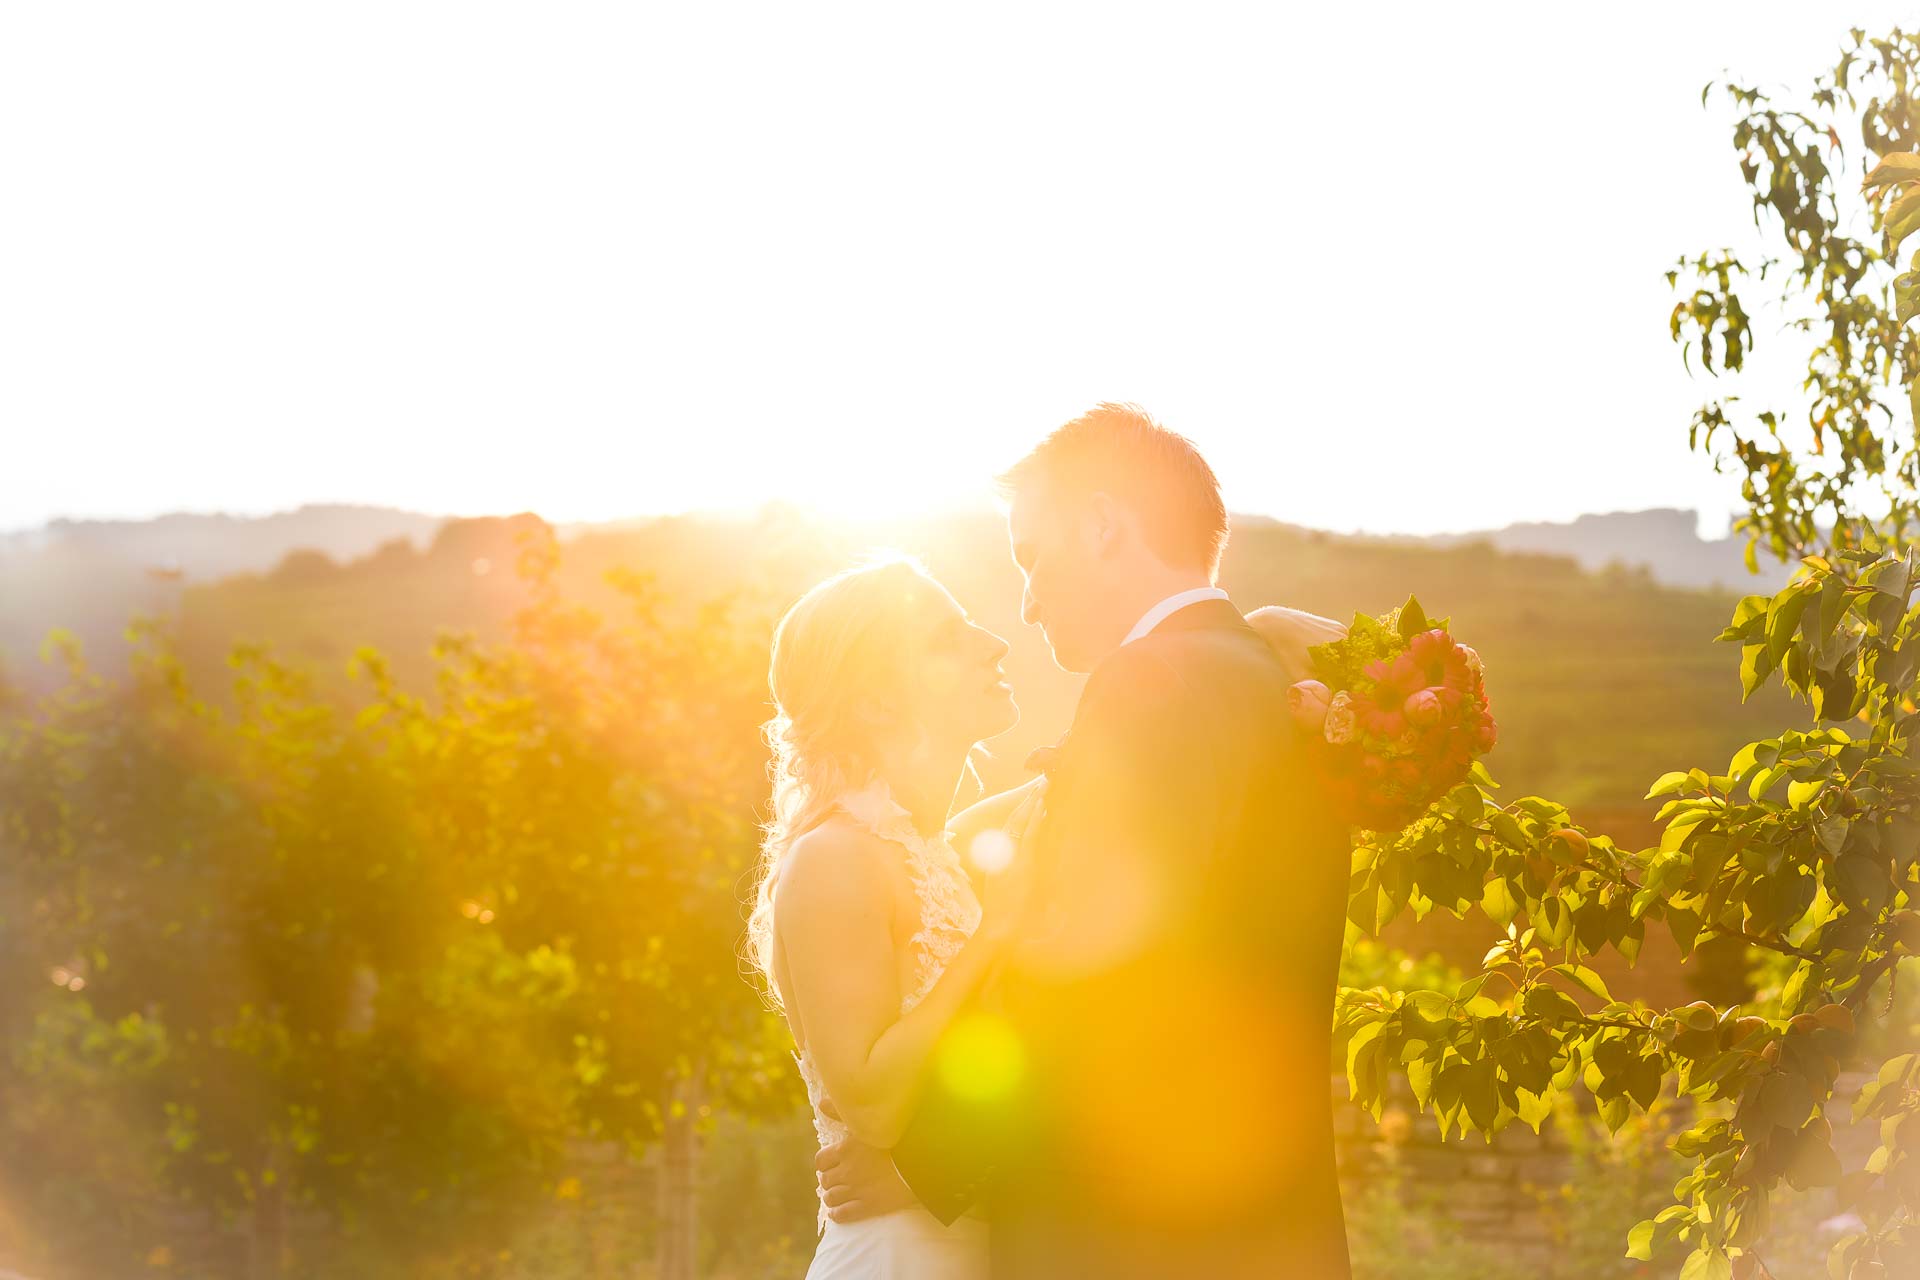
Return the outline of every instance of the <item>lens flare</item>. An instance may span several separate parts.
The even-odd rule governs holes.
[[[989,1101],[1008,1095],[1017,1086],[1025,1070],[1025,1054],[1019,1039],[1002,1018],[978,1013],[954,1024],[939,1049],[937,1068],[942,1084],[958,1097],[976,1101]]]
[[[1004,870],[1011,864],[1016,850],[1015,842],[1004,832],[997,829],[988,829],[975,836],[969,846],[969,856],[974,865],[984,873],[995,874]]]

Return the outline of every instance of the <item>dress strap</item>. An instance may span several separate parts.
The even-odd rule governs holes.
[[[911,814],[894,800],[884,779],[877,779],[868,786],[843,796],[838,805],[858,826],[906,850],[906,868],[918,905],[918,922],[912,941],[917,977],[913,989],[904,993],[903,1008],[908,1010],[928,993],[946,966],[979,926],[980,908],[962,864],[945,831],[935,838],[922,835],[912,822]]]

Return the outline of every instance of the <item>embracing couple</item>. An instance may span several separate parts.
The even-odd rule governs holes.
[[[755,960],[790,1025],[820,1138],[821,1237],[809,1275],[817,1280],[1105,1277],[1277,1277],[1345,1280],[1349,1273],[1331,1130],[1332,1021],[1348,876],[1348,835],[1310,779],[1286,691],[1308,672],[1307,646],[1338,637],[1337,624],[1289,609],[1239,610],[1213,582],[1229,530],[1216,476],[1191,443],[1129,406],[1103,405],[1055,431],[1001,478],[1013,557],[1025,578],[1022,620],[1041,627],[1060,667],[1089,675],[1067,736],[1034,759],[1034,781],[953,814],[974,746],[1013,727],[1019,714],[999,665],[1009,649],[911,561],[852,569],[813,588],[779,624],[771,664],[774,796],[749,934]]]

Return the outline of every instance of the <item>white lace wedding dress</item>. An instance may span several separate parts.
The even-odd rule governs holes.
[[[827,1219],[823,1203],[819,1219],[821,1234],[807,1280],[984,1280],[988,1273],[987,1224],[967,1215],[947,1227],[920,1206],[843,1225]],[[910,940],[914,979],[902,1000],[903,1015],[921,1001],[979,924],[981,909],[957,855],[946,837],[930,839],[917,832],[907,811],[894,802],[883,782],[841,798],[839,807],[858,825],[902,848],[919,909],[918,928]],[[848,1137],[847,1127],[822,1113],[823,1086],[811,1055],[803,1049],[796,1056],[812,1107],[816,1132],[823,1145]]]

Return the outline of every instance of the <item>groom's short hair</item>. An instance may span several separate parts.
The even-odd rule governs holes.
[[[1124,503],[1141,518],[1150,547],[1170,565],[1202,569],[1213,579],[1228,537],[1228,519],[1215,474],[1190,440],[1159,425],[1138,405],[1106,402],[1056,429],[1022,459],[996,479],[1002,497],[1036,488],[1057,495],[1081,495],[1102,492]]]

